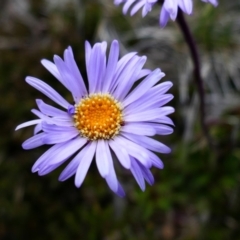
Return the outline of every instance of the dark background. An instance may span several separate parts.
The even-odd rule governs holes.
[[[131,17],[121,15],[122,6],[116,8],[111,0],[61,0],[39,1],[31,0],[0,0],[0,124],[1,128],[0,139],[0,240],[37,239],[54,239],[58,240],[75,239],[133,240],[158,239],[166,240],[175,239],[187,240],[198,239],[216,240],[225,239],[240,240],[240,125],[240,1],[220,0],[219,7],[215,8],[200,1],[194,1],[194,14],[186,18],[195,37],[200,52],[206,97],[206,118],[216,149],[211,149],[201,130],[198,109],[199,101],[192,75],[193,68],[187,47],[176,23],[171,21],[164,30],[158,27],[159,6],[155,6],[152,12],[142,19],[141,14]],[[42,79],[59,91],[64,97],[69,98],[69,93],[39,64],[42,58],[52,59],[54,54],[62,55],[65,48],[70,45],[74,48],[75,58],[85,77],[84,48],[84,41],[88,40],[92,43],[105,40],[110,42],[117,38],[121,43],[121,55],[134,50],[148,57],[147,66],[152,69],[159,67],[167,74],[164,80],[171,80],[175,85],[170,91],[176,97],[169,104],[175,107],[176,111],[171,116],[176,125],[174,133],[169,136],[163,136],[159,139],[173,148],[171,155],[160,155],[165,165],[164,170],[153,169],[156,182],[152,187],[148,186],[145,192],[141,192],[131,174],[121,168],[116,171],[126,191],[126,197],[122,199],[116,196],[110,191],[93,164],[80,190],[74,186],[73,178],[61,183],[57,179],[64,166],[43,177],[31,173],[31,168],[35,160],[48,148],[44,147],[28,151],[21,149],[22,142],[31,136],[33,131],[31,127],[15,132],[15,128],[18,124],[35,118],[29,110],[36,107],[35,98],[46,99],[43,95],[26,84],[24,79],[28,75]]]

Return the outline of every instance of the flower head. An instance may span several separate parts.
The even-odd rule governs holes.
[[[165,74],[159,69],[152,71],[143,68],[146,61],[146,56],[141,57],[133,52],[126,55],[119,60],[119,43],[113,40],[107,61],[106,56],[107,42],[97,43],[92,47],[86,41],[86,65],[88,81],[88,89],[86,86],[74,59],[71,46],[65,50],[63,60],[58,56],[54,56],[54,63],[47,60],[42,60],[43,66],[48,70],[71,92],[73,99],[73,105],[67,101],[51,87],[39,79],[32,77],[27,77],[26,82],[44,94],[59,105],[61,109],[52,106],[39,99],[35,100],[39,110],[33,109],[32,111],[38,118],[19,125],[15,130],[35,124],[34,136],[26,140],[22,145],[24,149],[31,149],[46,144],[52,145],[35,163],[32,168],[32,172],[36,172],[40,175],[44,175],[52,171],[66,161],[72,159],[60,175],[59,180],[63,181],[75,175],[75,185],[80,188],[95,155],[97,167],[101,176],[106,180],[111,190],[123,197],[124,192],[116,176],[113,159],[115,155],[123,167],[131,171],[141,189],[145,190],[145,180],[152,185],[154,181],[153,176],[150,171],[151,167],[163,168],[163,163],[156,154],[152,152],[169,153],[170,149],[163,144],[155,140],[150,136],[171,134],[173,130],[169,125],[173,124],[171,120],[167,115],[175,111],[172,107],[162,107],[174,97],[170,94],[165,94],[172,85],[169,81],[156,85]],[[133,85],[142,78],[144,79],[133,89]]]
[[[175,21],[176,17],[177,17],[178,9],[179,8],[185,13],[189,15],[192,14],[193,5],[192,0],[166,0],[162,1],[154,0],[114,0],[114,4],[117,5],[121,5],[119,4],[124,3],[123,12],[125,14],[127,14],[128,10],[132,7],[130,14],[131,16],[135,14],[141,7],[142,9],[142,17],[146,16],[146,14],[152,10],[153,5],[154,5],[159,2],[163,2],[159,18],[159,22],[161,27],[165,27],[169,19],[169,18],[174,21]],[[204,2],[208,2],[215,6],[217,6],[219,1],[215,0],[201,0]]]

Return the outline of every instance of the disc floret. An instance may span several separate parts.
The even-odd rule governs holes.
[[[76,127],[79,131],[82,136],[88,138],[89,140],[106,139],[111,139],[119,133],[122,123],[123,123],[122,108],[121,104],[112,96],[109,94],[104,94],[99,93],[95,94],[92,94],[85,98],[81,99],[79,103],[75,105],[74,121]]]

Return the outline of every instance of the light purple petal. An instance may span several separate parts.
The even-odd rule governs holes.
[[[66,160],[70,157],[77,151],[86,143],[86,139],[84,138],[77,137],[77,138],[71,140],[65,143],[64,147],[60,150],[58,152],[51,160],[50,159],[48,165],[58,164],[56,163],[62,162]]]
[[[67,112],[61,110],[45,103],[40,99],[36,99],[36,104],[37,102],[38,107],[43,114],[50,116],[54,116],[63,117],[69,119],[70,119],[70,117]]]
[[[55,64],[48,60],[44,59],[42,60],[41,61],[42,65],[56,78],[68,89],[68,88],[65,83],[62,79],[62,78]]]
[[[81,157],[79,165],[76,172],[75,179],[75,183],[76,187],[80,187],[85,178],[86,175],[91,163],[96,150],[97,141],[93,141],[89,143],[89,145],[88,152],[87,150],[83,156]]]
[[[112,93],[115,89],[118,83],[119,79],[122,79],[119,77],[121,73],[122,75],[123,70],[126,66],[128,64],[132,61],[135,61],[136,57],[135,55],[137,54],[136,52],[132,52],[125,55],[119,60],[117,64],[117,68],[115,72],[114,76],[112,80],[109,88],[109,92]],[[139,58],[138,56],[137,58]]]
[[[135,159],[131,157],[131,167],[130,169],[133,175],[141,189],[143,192],[145,189],[145,183],[143,175],[141,170]]]
[[[137,78],[138,79],[140,79],[146,76],[152,72],[150,69],[142,69],[139,74]]]
[[[153,139],[146,136],[142,136],[128,133],[124,133],[121,135],[123,135],[127,138],[135,143],[140,145],[145,148],[149,149],[153,151],[161,153],[165,153],[166,154],[171,152],[171,149],[165,145],[158,141]]]
[[[75,127],[71,126],[72,127],[65,126],[61,126],[53,124],[49,124],[49,123],[43,121],[42,124],[42,128],[44,132],[50,133],[54,133],[69,132],[74,132],[78,133],[78,131]]]
[[[149,184],[149,185],[153,185],[154,183],[154,178],[150,170],[142,165],[142,164],[138,162],[137,164],[138,164],[141,170],[142,174],[145,179]]]
[[[51,172],[57,168],[63,163],[61,162],[53,165],[47,165],[46,167],[39,170],[38,173],[39,176],[43,176]]]
[[[163,169],[164,167],[164,165],[160,158],[154,153],[148,150],[147,153],[149,157],[151,160],[152,165],[160,169]]]
[[[127,14],[127,12],[130,7],[136,0],[130,0],[126,1],[126,2],[123,7],[123,14]]]
[[[81,91],[80,85],[74,75],[73,77],[71,71],[67,65],[59,56],[55,55],[54,57],[54,61],[57,67],[62,79],[63,79],[68,88],[72,94],[73,98],[77,104],[83,94],[82,89]],[[71,57],[70,52],[69,54],[68,50],[65,50],[65,56],[67,55],[68,62],[69,60],[70,62],[69,58]],[[70,57],[68,56],[70,55]]]
[[[175,20],[177,15],[178,9],[178,2],[177,4],[176,0],[165,0],[162,8],[165,8],[166,10],[169,14],[171,19],[174,20]]]
[[[44,145],[44,144],[42,140],[43,136],[44,138],[45,133],[41,133],[36,135],[35,135],[32,137],[23,142],[22,146],[23,148],[23,149],[27,150],[31,149]]]
[[[156,108],[164,106],[166,104],[173,99],[173,95],[171,94],[166,94],[161,96],[160,96],[158,100],[154,101],[154,99],[151,101],[146,101],[145,104],[139,105],[138,107],[134,108],[128,108],[125,112],[126,116],[127,115],[134,110],[132,109],[134,109],[135,113],[141,112],[152,109],[156,109]]]
[[[117,192],[118,188],[118,182],[117,177],[115,172],[112,158],[109,147],[107,141],[105,141],[105,150],[107,155],[109,167],[109,172],[107,176],[105,178],[109,187],[113,192]]]
[[[141,97],[154,85],[163,77],[166,75],[160,71],[162,70],[158,69],[156,69],[151,73],[135,88],[126,98],[123,102],[123,106],[125,107],[131,103],[135,101]]]
[[[139,161],[145,166],[149,168],[150,166],[151,168],[151,162],[147,153],[146,154],[146,149],[145,149],[140,145],[137,144],[133,142],[128,140],[128,139],[121,137],[123,136],[117,136],[119,137],[115,137],[116,141],[123,147],[127,150],[128,154],[135,158]]]
[[[143,135],[152,136],[156,134],[156,130],[149,124],[145,123],[141,123],[131,122],[132,123],[127,123],[123,126],[121,127],[121,131],[123,132],[132,133],[138,135]]]
[[[167,116],[163,116],[159,118],[154,120],[154,122],[162,123],[171,125],[175,126],[175,125],[172,120],[168,117]]]
[[[106,152],[106,142],[105,144],[104,140],[101,139],[96,142],[98,142],[96,152],[96,162],[100,175],[105,178],[109,173],[109,161],[110,161]]]
[[[169,15],[169,14],[164,7],[162,7],[159,19],[159,23],[162,28],[164,28],[166,25],[168,21],[170,16]]]
[[[106,69],[106,54],[104,51],[104,43],[98,43],[94,45],[92,50],[91,53],[88,66],[87,67],[87,71],[89,86],[89,93],[94,93],[97,91],[101,90],[103,76],[104,76]]]
[[[129,111],[132,112],[133,110],[133,108],[135,112],[141,109],[145,108],[146,105],[150,105],[149,106],[153,103],[157,101],[159,101],[164,93],[172,86],[172,83],[170,82],[163,82],[165,83],[157,84],[159,85],[153,87],[146,92],[142,97],[133,102],[129,105],[125,107],[124,111],[127,115]]]
[[[83,159],[89,150],[90,149],[91,151],[91,144],[87,144],[87,145],[83,147],[83,148],[71,161],[67,166],[62,172],[59,177],[59,181],[64,181],[69,178],[75,174],[79,165],[81,161],[85,161],[85,159]],[[86,141],[87,143],[87,140]]]
[[[135,4],[130,13],[131,17],[132,16],[141,8],[145,5],[145,1],[139,1],[139,2]]]
[[[143,111],[144,112],[134,113],[134,112],[126,116],[124,116],[124,121],[127,122],[147,121],[151,121],[158,118],[162,117],[162,116],[170,114],[174,112],[174,108],[170,107],[161,107],[163,108],[159,108]]]
[[[166,125],[155,123],[145,123],[147,124],[154,128],[156,132],[156,134],[161,135],[168,135],[173,133],[173,131],[172,127]]]
[[[34,120],[28,121],[19,125],[15,128],[15,132],[16,131],[22,128],[34,125],[41,123],[42,120],[41,119],[38,119]]]
[[[64,108],[67,109],[70,104],[58,93],[52,88],[48,85],[42,81],[36,78],[32,77],[27,77],[26,80],[27,83],[38,90],[44,94],[52,100]]]
[[[68,48],[64,53],[64,59],[66,64],[71,72],[72,77],[71,80],[72,80],[71,83],[74,81],[73,87],[74,86],[77,88],[75,89],[74,89],[76,96],[80,97],[77,100],[79,101],[81,97],[87,95],[87,90],[81,74],[75,61],[72,49],[73,48],[69,47]]]
[[[86,139],[78,137],[78,138],[71,140],[70,141],[58,144],[55,145],[46,152],[37,160],[32,169],[33,172],[46,169],[48,166],[53,165],[64,162],[65,161],[69,158],[86,143]]]
[[[120,75],[118,80],[117,80],[119,83],[116,89],[116,90],[113,94],[118,100],[122,101],[128,93],[133,85],[138,79],[139,81],[138,77],[145,63],[147,58],[145,56],[141,57],[137,57],[137,55],[133,61],[126,66],[127,67],[123,69],[123,73]]]
[[[118,187],[117,192],[115,192],[118,196],[123,197],[125,196],[125,193],[120,183],[118,183]]]
[[[89,67],[89,63],[92,49],[90,43],[87,41],[85,41],[85,55],[86,69],[90,68]]]
[[[55,144],[63,142],[67,142],[67,141],[72,139],[76,137],[76,136],[80,134],[79,133],[78,131],[72,131],[68,132],[60,132],[45,134],[45,135],[42,139],[42,140],[44,143],[45,144]]]
[[[110,140],[109,143],[110,146],[114,152],[116,156],[124,168],[129,169],[130,167],[130,158],[126,150],[119,144],[118,145],[117,139],[113,139],[115,140]]]
[[[42,129],[42,124],[40,123],[36,125],[34,129],[34,135],[35,135],[41,131]]]
[[[105,76],[104,82],[102,90],[104,92],[109,92],[110,90],[111,83],[115,72],[117,67],[118,60],[119,54],[119,45],[117,40],[114,40],[111,45],[108,61]]]
[[[37,160],[34,164],[32,168],[32,172],[35,172],[42,168],[44,168],[47,164],[48,166],[48,159],[50,159],[56,155],[60,149],[64,148],[64,145],[67,143],[59,143],[61,144],[57,144],[53,146],[49,149],[37,159]]]
[[[202,1],[207,3],[208,2],[212,4],[213,6],[217,7],[218,3],[218,1],[216,0],[202,0]]]
[[[178,3],[180,7],[182,10],[183,11],[187,14],[190,15],[192,13],[193,5],[192,0],[178,0]]]

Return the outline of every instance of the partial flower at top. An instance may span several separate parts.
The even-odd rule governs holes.
[[[166,0],[162,1],[154,0],[114,0],[114,4],[117,5],[124,3],[123,9],[123,13],[126,14],[131,7],[130,15],[133,16],[141,7],[142,9],[142,17],[145,17],[147,13],[151,11],[153,6],[154,5],[159,2],[159,3],[163,2],[159,18],[159,22],[161,27],[165,27],[170,17],[174,22],[177,16],[178,11],[178,7],[179,8],[185,13],[189,15],[192,14],[193,5],[192,0]],[[217,6],[219,1],[215,0],[201,0],[204,2],[208,2],[215,6]]]
[[[63,60],[58,56],[54,56],[54,63],[47,60],[42,60],[43,66],[49,71],[71,92],[73,99],[73,105],[67,101],[51,87],[39,79],[32,77],[27,77],[26,82],[44,94],[59,105],[61,109],[52,106],[39,99],[35,100],[39,110],[33,109],[32,111],[38,118],[19,125],[15,130],[35,124],[34,136],[25,141],[22,145],[24,149],[32,149],[45,144],[52,145],[35,163],[32,168],[32,172],[36,172],[40,175],[48,174],[66,161],[72,159],[58,178],[61,182],[75,175],[75,186],[80,187],[83,182],[92,161],[95,155],[97,167],[101,176],[105,179],[111,190],[120,196],[124,196],[124,192],[116,176],[114,165],[114,155],[118,159],[122,166],[131,171],[141,189],[145,190],[145,179],[151,186],[155,180],[149,168],[154,167],[162,169],[164,164],[154,152],[163,153],[170,153],[170,148],[150,137],[157,135],[164,135],[171,134],[173,122],[167,116],[175,111],[171,106],[163,106],[174,97],[170,94],[165,94],[172,85],[169,81],[157,84],[165,74],[159,69],[152,71],[143,68],[146,61],[146,56],[140,57],[134,52],[127,54],[119,60],[119,46],[118,41],[114,40],[111,45],[108,61],[106,57],[107,42],[98,43],[91,47],[89,43],[85,43],[86,57],[86,65],[88,80],[88,89],[86,86],[74,59],[71,47],[65,49]],[[134,83],[139,84],[132,90]],[[141,82],[137,81],[143,78]]]

